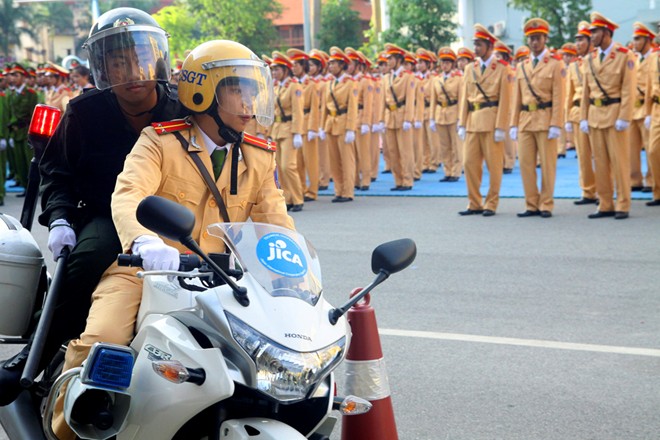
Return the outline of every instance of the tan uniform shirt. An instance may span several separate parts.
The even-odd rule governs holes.
[[[617,43],[601,63],[598,50],[594,51],[585,59],[585,80],[580,110],[581,120],[588,120],[589,126],[602,129],[612,127],[618,119],[630,122],[633,114],[636,80],[634,55],[631,51]],[[597,84],[594,78],[595,73],[601,86],[610,98],[620,98],[622,102],[605,106],[597,104],[606,98],[605,94]],[[590,100],[594,100],[594,105],[590,104]]]
[[[645,100],[646,80],[648,76],[649,66],[649,58],[651,58],[650,52],[644,60],[641,60],[641,54],[637,54],[636,59],[637,82],[636,83],[634,107],[632,120],[643,120],[646,115],[644,105]]]
[[[139,203],[148,195],[158,195],[174,201],[192,210],[195,214],[196,222],[192,236],[206,253],[221,250],[225,248],[219,238],[210,235],[205,231],[208,225],[222,221],[216,202],[206,185],[198,168],[173,134],[157,134],[154,128],[146,127],[127,158],[123,171],[118,177],[112,200],[113,218],[124,250],[128,251],[136,238],[142,235],[155,235],[140,225],[136,218],[136,210]],[[238,194],[230,195],[231,160],[234,150],[229,153],[216,184],[225,202],[231,222],[244,222],[249,218],[256,222],[269,223],[293,229],[294,223],[287,213],[284,197],[274,181],[275,153],[243,142],[237,172]],[[209,173],[213,175],[211,159],[197,125],[180,132],[189,142],[188,151],[198,152]],[[167,244],[183,251],[187,250],[179,243],[164,239]]]
[[[465,70],[463,86],[459,108],[459,125],[466,127],[467,132],[492,132],[496,129],[505,130],[509,128],[509,112],[511,97],[511,85],[514,79],[513,72],[506,62],[496,60],[493,55],[490,65],[481,74],[481,61],[477,59],[476,61],[467,65]],[[498,102],[498,106],[469,111],[469,105],[477,106],[487,102],[486,98],[478,88],[476,83],[479,83],[491,102]]]
[[[372,117],[371,122],[372,126],[380,122],[383,114],[383,110],[384,104],[382,86],[382,78],[378,77],[371,77],[373,87],[372,106]]]
[[[402,128],[404,122],[414,123],[415,111],[416,80],[414,75],[410,72],[403,70],[396,75],[392,72],[383,79],[382,90],[384,93],[384,116],[380,119],[385,122],[386,129],[398,129]]]
[[[550,55],[547,51],[533,68],[532,56],[523,63],[518,66],[514,84],[510,126],[517,127],[521,131],[547,131],[551,126],[564,128],[564,80],[566,73],[563,61]],[[541,109],[536,107],[542,103],[551,103],[552,107]],[[523,111],[523,106],[527,106],[529,110]]]
[[[660,106],[658,103],[654,103],[654,100],[660,102],[660,51],[656,51],[648,58],[648,66],[647,75],[645,81],[645,98],[644,102],[645,114],[652,116],[652,124],[655,125],[660,122]]]
[[[325,130],[328,134],[337,135],[344,135],[347,130],[356,131],[358,126],[358,96],[359,92],[357,84],[350,76],[344,74],[339,78],[328,82],[325,88],[325,106],[322,112],[322,117],[325,121]]]
[[[374,91],[373,82],[370,76],[362,74],[360,74],[353,77],[358,84],[358,128],[364,124],[371,126],[372,122],[373,101]]]
[[[318,81],[306,75],[301,79],[301,84],[303,92],[303,111],[304,115],[303,120],[303,133],[307,133],[309,131],[317,131],[320,126],[320,94],[317,87]]]
[[[462,91],[463,79],[463,73],[459,70],[453,70],[446,79],[444,73],[436,76],[432,80],[430,101],[431,107],[431,113],[437,124],[442,125],[449,125],[457,123],[458,117],[460,97]]]
[[[583,58],[578,58],[567,67],[568,76],[567,74],[565,101],[565,120],[574,123],[579,123],[580,119],[580,102],[582,97],[583,85],[585,78],[585,64]]]
[[[304,115],[303,104],[303,93],[302,88],[296,79],[289,78],[275,87],[275,121],[271,127],[269,136],[274,140],[288,138],[295,134],[303,134]],[[286,122],[283,120],[292,116],[292,120]]]

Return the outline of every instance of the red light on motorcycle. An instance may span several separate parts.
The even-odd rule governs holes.
[[[34,110],[29,128],[29,134],[38,136],[51,137],[60,121],[62,112],[58,108],[42,104],[38,104]]]

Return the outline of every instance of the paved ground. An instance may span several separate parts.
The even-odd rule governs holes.
[[[470,439],[580,439],[658,439],[660,430],[660,300],[657,281],[660,255],[660,208],[646,208],[641,201],[633,201],[630,220],[586,219],[593,207],[576,207],[568,200],[558,200],[553,219],[517,219],[515,213],[524,209],[521,199],[502,199],[497,216],[461,218],[456,213],[467,204],[464,198],[418,198],[358,197],[354,203],[336,205],[325,196],[295,216],[297,226],[315,246],[321,259],[325,292],[335,305],[344,301],[351,289],[370,282],[370,251],[380,243],[405,236],[416,240],[419,254],[413,266],[387,281],[371,295],[379,323],[400,440]],[[5,212],[18,213],[9,196]],[[45,234],[41,227],[34,229],[44,243]]]

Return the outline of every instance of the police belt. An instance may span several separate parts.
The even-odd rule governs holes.
[[[330,116],[334,117],[340,115],[346,114],[347,113],[347,109],[341,109],[339,110],[329,110],[329,112]]]
[[[657,96],[653,96],[652,101],[655,104],[660,104],[660,97]]]
[[[635,101],[635,108],[639,108],[643,106],[645,102],[645,99],[639,99]]]
[[[405,105],[405,101],[401,102],[397,102],[396,104],[392,104],[388,105],[388,109],[391,111],[394,111],[404,106]]]
[[[575,100],[572,102],[572,106],[575,107],[580,107],[581,101],[579,100]]]
[[[594,99],[589,99],[590,104],[596,107],[602,107],[607,106],[618,103],[621,103],[621,98],[598,98]]]
[[[444,108],[453,106],[457,104],[459,102],[456,100],[451,100],[449,101],[436,101],[438,105],[439,105]],[[481,108],[486,107],[482,103]]]
[[[531,112],[538,110],[540,110],[553,107],[552,106],[552,102],[542,102],[538,103],[531,103],[528,105],[522,105],[521,108],[522,111]]]
[[[303,109],[303,113],[305,114],[309,114],[310,110],[312,109],[308,108],[307,109]]]
[[[275,122],[282,123],[288,122],[292,121],[292,115],[285,115],[283,116],[275,116]]]
[[[496,107],[499,105],[499,101],[488,101],[490,102],[474,103],[468,103],[468,111],[472,112],[473,111],[477,111],[485,108]]]
[[[358,104],[358,110],[362,110],[364,109],[364,105],[362,104]]]

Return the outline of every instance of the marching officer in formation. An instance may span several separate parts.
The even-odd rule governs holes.
[[[562,60],[552,56],[546,47],[546,43],[550,28],[546,21],[538,18],[534,18],[525,23],[524,30],[531,53],[529,58],[518,66],[515,77],[510,126],[510,136],[512,140],[519,140],[518,152],[520,161],[520,168],[525,196],[526,210],[517,217],[540,216],[544,218],[551,217],[554,204],[553,200],[557,155],[557,142],[561,134],[564,115],[562,110],[564,85],[563,79],[566,75]],[[541,175],[541,190],[537,189],[537,175],[536,170],[537,156],[540,157]]]

